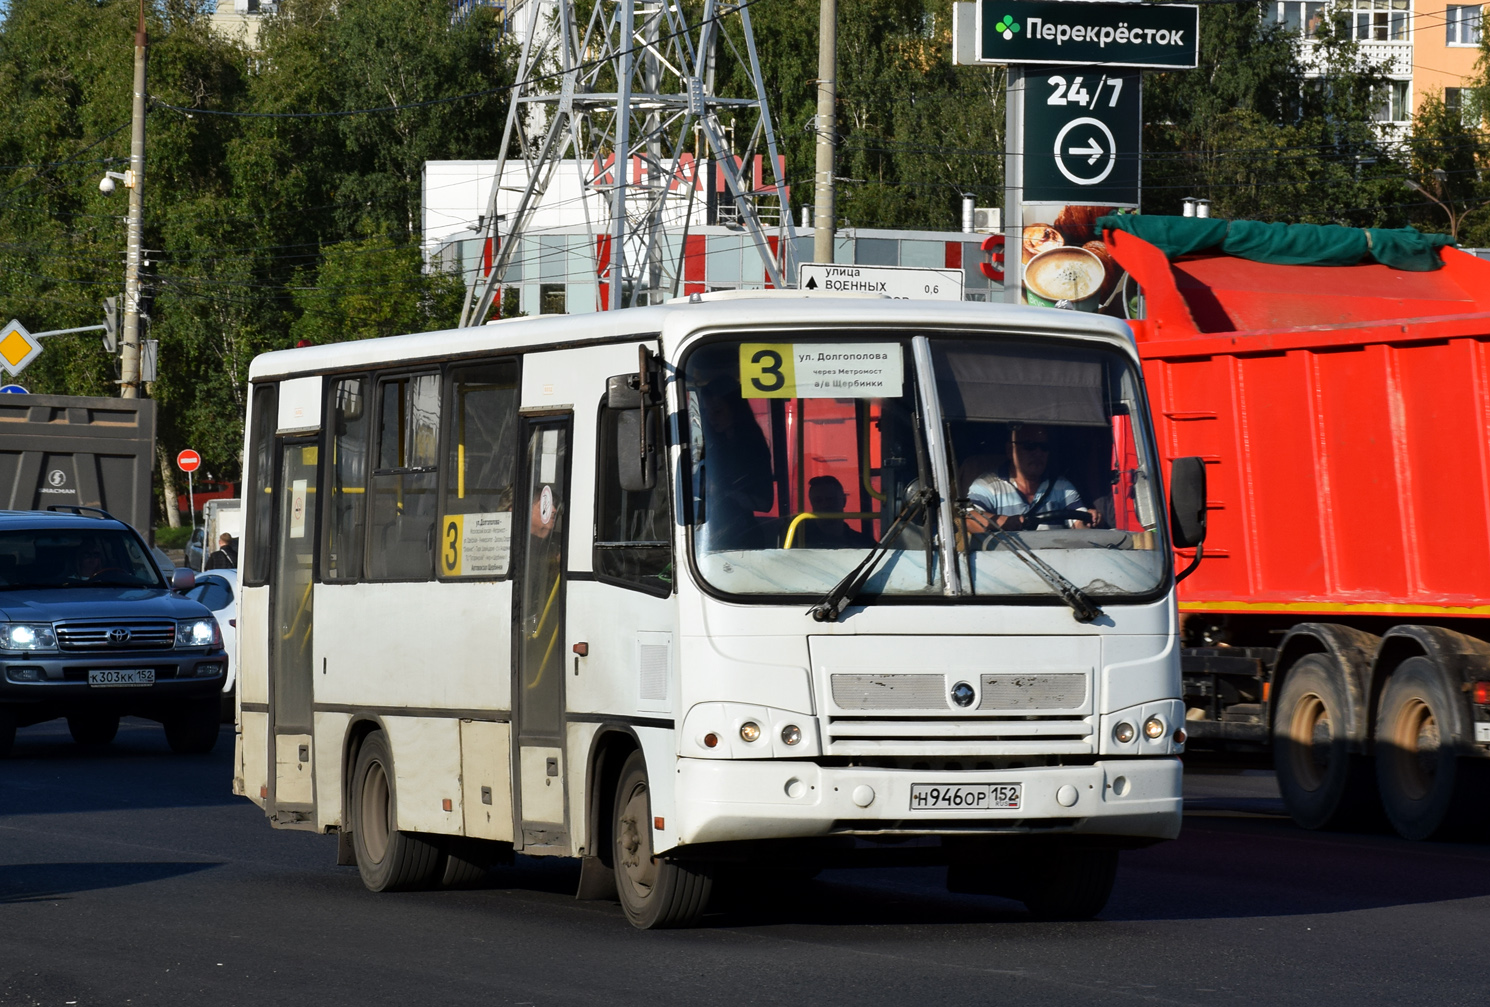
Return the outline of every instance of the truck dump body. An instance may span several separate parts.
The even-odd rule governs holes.
[[[1133,324],[1146,375],[1162,454],[1205,457],[1209,483],[1210,530],[1203,563],[1181,588],[1181,608],[1190,612],[1278,613],[1297,620],[1355,615],[1429,617],[1490,616],[1490,264],[1455,249],[1445,249],[1443,270],[1412,273],[1375,264],[1343,267],[1270,265],[1219,255],[1183,257],[1171,262],[1155,247],[1129,233],[1107,231],[1112,255],[1143,286],[1148,318]]]

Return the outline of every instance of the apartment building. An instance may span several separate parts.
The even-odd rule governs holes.
[[[1279,24],[1302,33],[1307,48],[1306,61],[1313,61],[1321,76],[1324,70],[1313,52],[1315,36],[1323,30],[1330,9],[1343,10],[1362,59],[1385,68],[1389,79],[1374,117],[1386,131],[1406,134],[1412,114],[1428,94],[1439,93],[1450,106],[1461,105],[1463,90],[1474,74],[1481,45],[1483,12],[1480,4],[1458,4],[1437,0],[1281,0],[1274,0],[1269,10]]]

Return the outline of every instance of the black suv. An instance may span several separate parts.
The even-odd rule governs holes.
[[[177,570],[170,584],[163,577],[145,543],[131,527],[100,510],[69,508],[64,511],[0,511],[0,757],[9,754],[17,728],[64,716],[75,741],[97,746],[113,741],[122,714],[138,715],[161,722],[172,750],[182,753],[210,752],[218,737],[219,701],[227,661],[218,624],[203,606],[178,594],[192,586],[190,571]]]

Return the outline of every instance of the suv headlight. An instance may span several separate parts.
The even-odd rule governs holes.
[[[32,652],[57,650],[56,638],[52,625],[43,623],[0,623],[0,649],[12,651],[25,651]]]
[[[219,627],[213,617],[199,619],[178,621],[175,645],[179,647],[201,648],[205,647],[216,648],[222,646],[222,639]]]

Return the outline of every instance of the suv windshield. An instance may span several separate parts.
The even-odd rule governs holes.
[[[78,586],[163,588],[159,572],[134,535],[119,528],[24,529],[0,532],[0,590]]]
[[[735,340],[702,345],[684,361],[692,490],[692,544],[696,566],[709,585],[732,595],[821,597],[856,567],[921,485],[931,485],[944,505],[920,510],[896,537],[860,595],[1045,596],[1060,604],[1060,590],[1028,560],[1033,554],[1086,595],[1106,599],[1152,593],[1166,576],[1151,444],[1134,365],[1119,351],[1065,343],[848,332],[816,334],[794,343]]]

